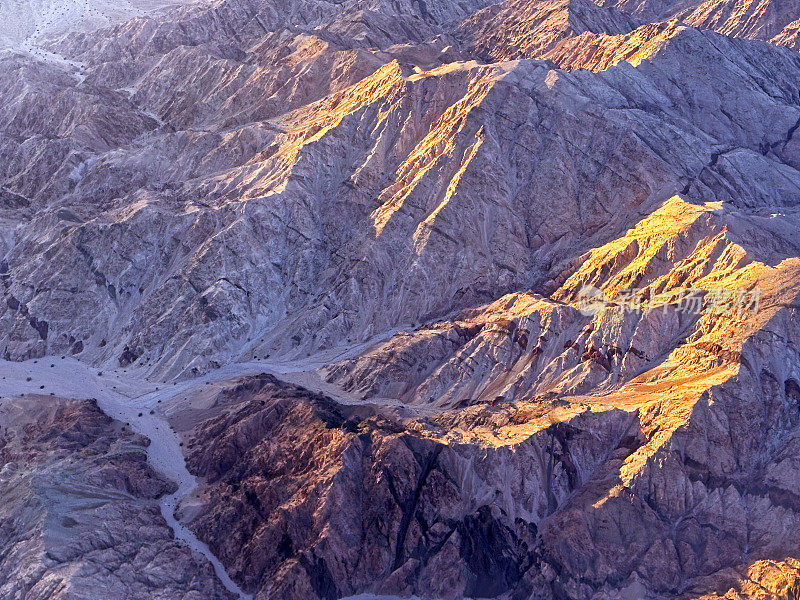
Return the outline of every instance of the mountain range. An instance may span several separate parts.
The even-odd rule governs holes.
[[[205,599],[307,600],[388,597],[590,600],[800,598],[800,114],[800,4],[792,0],[209,0],[109,17],[102,27],[81,22],[37,35],[34,45],[9,42],[0,55],[0,555],[0,598],[6,600]]]

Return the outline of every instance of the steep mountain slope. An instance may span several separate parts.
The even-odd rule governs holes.
[[[508,1],[492,5],[476,13],[462,22],[454,35],[464,45],[487,61],[508,60],[543,56],[564,40],[575,37],[585,32],[616,34],[628,33],[640,23],[623,12],[615,9],[600,9],[590,1],[574,0],[559,0],[530,3],[517,0]]]
[[[778,35],[794,21],[800,18],[800,6],[791,0],[592,0],[600,6],[615,6],[648,21],[677,19],[695,27],[712,30],[726,35],[767,41]]]
[[[142,582],[128,571],[132,549],[109,579],[90,571],[97,557],[70,534],[24,503],[42,494],[14,497],[0,527],[28,544],[17,553],[0,552],[3,572],[33,589],[60,568],[64,591],[43,590],[41,597],[86,598],[118,577],[119,597],[195,598],[198,588],[222,598],[229,594],[210,566],[223,564],[236,585],[257,600],[329,600],[368,592],[440,598],[783,598],[797,593],[800,561],[797,427],[800,423],[800,139],[800,55],[796,51],[796,5],[778,0],[751,2],[428,1],[215,0],[92,30],[48,37],[41,53],[0,53],[0,348],[6,361],[36,361],[54,355],[74,357],[118,383],[68,387],[70,394],[113,398],[135,430],[149,433],[181,467],[180,447],[201,487],[183,497],[176,514],[214,553],[201,556],[168,530],[181,527],[152,510],[171,486],[137,453],[135,481],[159,481],[160,489],[114,497],[122,539],[146,560],[167,546],[179,557],[180,572]],[[72,428],[74,410],[102,422],[91,402],[42,398],[46,433],[19,415],[36,412],[19,396],[46,388],[6,366],[10,380],[0,380],[0,408],[15,413],[2,430],[15,454],[0,456],[3,472],[22,473],[0,481],[3,495],[58,466],[50,438]],[[144,444],[106,420],[75,442],[74,480],[107,464],[118,483],[114,444]],[[71,555],[52,564],[36,562],[55,531]],[[61,512],[75,494],[60,488],[46,492]],[[154,536],[133,542],[127,534],[144,523]],[[125,380],[130,407],[115,386]]]
[[[0,596],[10,599],[42,600],[94,598],[100,589],[105,597],[227,600],[231,597],[215,577],[210,566],[174,540],[154,500],[171,490],[172,483],[164,480],[146,463],[145,447],[149,442],[103,414],[93,401],[68,401],[31,393],[25,397],[5,398],[0,405],[0,491],[2,499],[0,543],[2,547]]]
[[[631,226],[632,208],[646,212],[689,185],[704,199],[749,183],[712,181],[716,155],[735,156],[739,172],[765,169],[781,174],[740,196],[757,195],[760,203],[795,202],[797,187],[792,132],[800,116],[796,90],[789,83],[800,71],[798,55],[667,25],[636,70],[617,68],[600,79],[585,73],[560,74],[535,61],[484,66],[459,62],[419,72],[371,51],[372,63],[343,53],[338,63],[344,75],[322,85],[342,90],[270,119],[220,129],[201,129],[213,116],[234,123],[253,114],[221,100],[254,95],[271,77],[230,79],[244,67],[228,58],[201,62],[208,85],[195,81],[204,98],[178,104],[171,81],[179,70],[153,67],[129,99],[124,92],[82,81],[13,59],[4,62],[13,103],[6,105],[6,190],[22,198],[8,215],[22,223],[6,258],[5,347],[10,359],[69,351],[93,361],[137,362],[174,376],[252,354],[304,353],[478,304],[511,291],[542,286],[570,260]],[[288,93],[281,90],[272,110],[310,100],[307,84],[298,84]],[[583,160],[599,138],[606,141],[603,162]],[[708,61],[723,61],[713,79],[699,76]],[[675,83],[666,75],[673,70],[698,74]],[[32,177],[25,156],[43,155]],[[786,197],[778,202],[772,181],[781,181]],[[366,68],[372,74],[346,88]],[[386,264],[402,266],[386,277]],[[752,119],[755,108],[769,120]],[[194,65],[191,55],[178,63]]]

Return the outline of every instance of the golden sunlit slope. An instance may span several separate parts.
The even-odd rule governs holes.
[[[746,348],[796,306],[800,280],[800,260],[795,255],[794,232],[797,226],[797,213],[759,217],[734,212],[720,204],[697,206],[674,197],[618,240],[595,250],[581,259],[582,264],[555,295],[566,300],[579,296],[583,286],[597,286],[614,308],[608,309],[612,314],[632,305],[646,307],[642,321],[631,339],[631,346],[643,347],[651,360],[632,369],[622,359],[620,385],[596,398],[592,395],[580,398],[584,402],[597,402],[601,406],[641,411],[643,431],[651,433],[647,443],[631,455],[621,471],[623,482],[630,484],[653,454],[687,423],[696,409],[695,403],[716,386],[736,386],[735,380],[741,373],[748,381],[755,362]],[[764,255],[757,232],[762,229],[769,230],[784,253]],[[647,339],[672,339],[672,348],[647,347]],[[602,310],[595,319],[599,329],[609,316]]]
[[[800,260],[795,257],[794,229],[797,217],[796,213],[759,217],[732,211],[721,204],[698,206],[674,197],[618,240],[592,251],[580,259],[581,267],[554,293],[554,298],[570,302],[579,297],[583,286],[592,286],[600,290],[613,306],[640,306],[650,308],[647,312],[667,314],[673,308],[698,317],[679,344],[653,374],[639,376],[639,380],[653,380],[670,373],[684,375],[730,365],[737,366],[743,343],[772,319],[777,311],[793,302],[799,283],[795,281]],[[763,228],[775,235],[776,247],[784,250],[767,254],[763,252],[758,231]]]
[[[596,4],[606,7],[616,7],[648,22],[676,19],[693,27],[712,30],[723,35],[768,41],[800,17],[800,6],[793,0],[593,0]]]
[[[586,32],[613,34],[628,33],[640,23],[624,12],[613,9],[600,9],[589,0],[547,0],[536,2],[529,2],[522,0],[506,0],[476,13],[462,22],[454,35],[466,48],[487,60],[498,61],[542,56],[566,39],[572,38]]]
[[[723,35],[768,41],[775,44],[795,47],[800,6],[788,0],[710,0],[697,6],[694,2],[665,3],[663,7],[647,6],[658,2],[619,3],[619,9],[606,1],[601,8],[589,0],[550,0],[534,3],[507,0],[483,10],[462,22],[455,35],[464,48],[488,61],[495,61],[525,58],[545,58],[553,60],[561,68],[572,70],[583,68],[599,72],[623,60],[635,66],[650,56],[663,44],[686,27],[711,30]]]
[[[269,149],[252,161],[244,170],[248,172],[244,175],[237,173],[233,182],[238,186],[246,186],[252,195],[257,196],[278,193],[284,190],[304,148],[322,139],[327,133],[341,124],[344,119],[373,105],[379,112],[379,121],[395,110],[404,92],[404,79],[399,65],[394,60],[357,83],[343,90],[295,111],[289,112],[273,121],[280,132]]]
[[[767,325],[781,308],[791,304],[800,283],[793,239],[797,214],[761,217],[732,212],[720,205],[694,205],[674,196],[621,237],[594,250],[576,261],[577,268],[549,299],[531,294],[512,294],[484,307],[461,313],[452,320],[396,336],[365,355],[329,369],[329,378],[366,397],[394,397],[408,402],[425,404],[435,397],[439,406],[492,401],[498,396],[528,399],[545,393],[563,395],[602,393],[599,403],[634,409],[640,403],[660,403],[686,387],[691,398],[737,374],[744,342]],[[759,247],[759,236],[748,239],[750,230],[767,229],[774,237],[776,252],[764,253]],[[588,308],[580,299],[586,285],[596,289],[601,302]]]
[[[800,18],[787,25],[779,34],[778,34],[770,40],[771,43],[782,46],[786,46],[795,50],[800,50]]]
[[[672,16],[692,26],[712,30],[724,35],[764,40],[768,40],[777,35],[790,23],[800,17],[800,6],[792,0],[706,0],[691,7],[681,9]]]
[[[673,38],[678,35],[686,28],[675,21],[670,22],[644,25],[628,33],[615,35],[584,33],[579,36],[565,40],[544,55],[544,57],[555,62],[561,68],[569,70],[586,69],[595,72],[603,71],[623,61],[627,62],[634,66],[649,58]]]

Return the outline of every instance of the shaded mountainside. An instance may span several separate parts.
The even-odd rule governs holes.
[[[0,61],[0,348],[7,361],[67,355],[119,377],[146,377],[173,392],[124,393],[180,433],[189,469],[203,485],[179,504],[178,515],[210,548],[239,586],[258,600],[329,600],[365,593],[452,599],[794,598],[800,588],[800,444],[800,238],[800,61],[796,2],[771,1],[429,0],[213,0],[91,31],[73,31],[41,41],[47,52],[4,51]],[[145,462],[145,440],[124,432],[89,403],[41,397],[37,408],[0,385],[0,409],[15,412],[2,429],[0,493],[8,495],[0,569],[28,591],[60,579],[35,598],[93,598],[91,589],[119,584],[119,598],[195,599],[197,590],[224,599],[228,594],[205,559],[174,538],[155,503],[171,486]],[[47,516],[99,497],[119,526],[103,544]],[[155,565],[169,550],[178,569],[142,578],[126,570],[133,564]],[[92,569],[103,556],[122,544],[112,574]],[[74,411],[98,427],[73,437]],[[132,468],[147,490],[124,485]],[[42,418],[20,426],[22,415],[39,410]],[[57,560],[39,551],[57,540]],[[65,482],[42,483],[57,469]],[[90,481],[77,501],[76,479]]]
[[[102,413],[94,402],[56,399],[48,396],[29,395],[0,401],[0,543],[0,596],[12,600],[69,600],[102,596],[135,599],[156,598],[229,600],[231,596],[216,579],[212,567],[175,541],[155,499],[174,490],[172,483],[165,480],[147,464],[145,450],[148,441]]]

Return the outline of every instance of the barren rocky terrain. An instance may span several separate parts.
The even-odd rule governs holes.
[[[199,599],[314,600],[381,597],[535,599],[800,599],[800,24],[800,3],[782,0],[207,0],[123,15],[44,31],[0,51],[0,598],[18,600]]]
[[[22,398],[3,401],[0,407],[0,454],[3,466],[0,475],[2,533],[0,539],[3,551],[0,561],[0,597],[10,599],[43,600],[53,598],[166,598],[227,600],[231,597],[216,579],[210,566],[174,539],[154,500],[172,491],[173,485],[147,465],[146,440],[104,415],[92,401],[63,400],[29,394]]]

